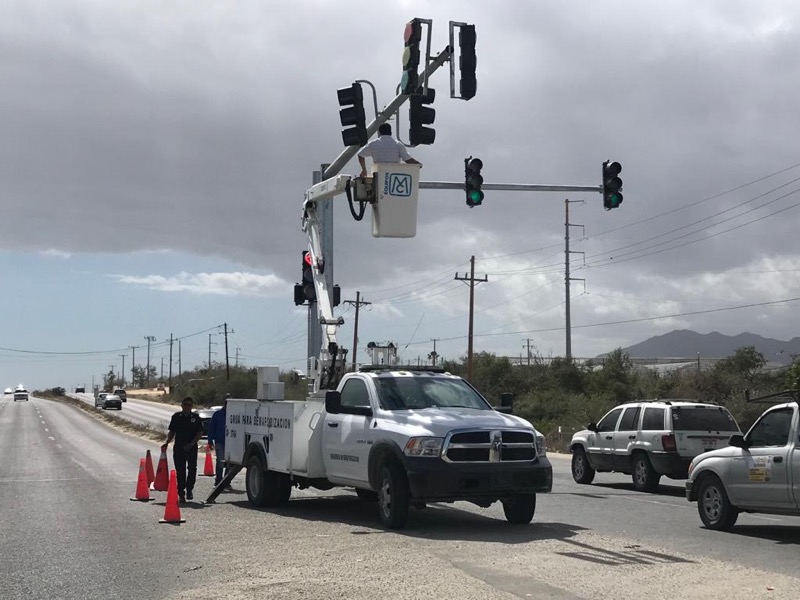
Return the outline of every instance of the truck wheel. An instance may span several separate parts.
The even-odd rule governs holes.
[[[378,500],[378,494],[371,490],[356,488],[356,493],[359,499],[360,500],[366,502],[374,502]]]
[[[573,452],[571,464],[572,475],[575,482],[581,484],[590,484],[593,480],[595,476],[595,470],[590,466],[584,450],[578,446]]]
[[[716,476],[710,475],[703,478],[698,489],[698,498],[697,502],[699,515],[704,525],[709,529],[725,531],[731,531],[738,517],[739,511],[730,502],[723,484]]]
[[[655,472],[646,454],[638,451],[633,458],[632,479],[634,488],[638,491],[645,492],[653,492],[657,490],[661,476]]]
[[[405,474],[400,466],[394,463],[387,463],[382,466],[379,477],[379,487],[377,492],[380,518],[384,526],[388,528],[403,528],[407,521],[409,509],[409,495],[408,484]]]
[[[277,507],[284,507],[287,505],[291,495],[292,487],[292,483],[288,474],[284,473],[278,473],[269,471],[267,475],[268,487],[272,487],[274,491],[273,505]]]
[[[536,506],[536,494],[519,494],[502,501],[505,516],[508,522],[512,524],[526,524],[530,523],[534,515]]]
[[[249,458],[246,465],[247,470],[246,475],[246,491],[249,502],[256,507],[263,507],[267,505],[268,501],[268,489],[266,473],[262,459],[257,454]]]

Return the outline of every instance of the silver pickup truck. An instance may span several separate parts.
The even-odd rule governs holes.
[[[729,446],[699,455],[691,463],[686,484],[686,496],[689,501],[697,501],[699,515],[705,527],[718,530],[732,530],[740,512],[762,513],[800,516],[800,452],[798,396],[800,390],[791,390],[753,400],[769,400],[792,399],[787,402],[770,407],[762,414],[745,435],[732,435]]]

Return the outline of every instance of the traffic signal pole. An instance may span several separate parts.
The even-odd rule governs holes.
[[[537,184],[483,183],[481,186],[482,189],[498,191],[524,191],[545,192],[549,191],[558,192],[586,192],[603,193],[603,186],[561,185]],[[464,182],[445,182],[419,181],[419,189],[443,189],[464,190]]]

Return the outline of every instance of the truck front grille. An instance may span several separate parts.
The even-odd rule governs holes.
[[[448,462],[457,463],[487,463],[532,461],[536,459],[536,447],[534,433],[524,430],[472,430],[451,433],[445,440],[443,459]]]

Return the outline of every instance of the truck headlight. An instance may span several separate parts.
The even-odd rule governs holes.
[[[546,456],[546,440],[545,436],[540,434],[537,431],[536,438],[536,449],[537,455],[542,456]]]
[[[404,450],[405,456],[420,457],[438,457],[441,453],[443,442],[443,438],[435,437],[416,437],[408,440]]]

